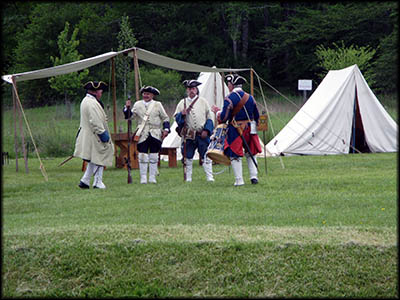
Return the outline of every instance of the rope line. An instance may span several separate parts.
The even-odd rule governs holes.
[[[275,133],[271,119],[270,115],[265,98],[265,97],[260,80],[260,76],[253,70],[255,69],[251,69],[251,71],[252,71],[256,74],[258,81],[261,93],[265,107],[266,113],[267,111],[268,121],[269,123],[274,137],[275,137]],[[282,159],[280,155],[279,157],[282,169],[286,168],[285,167]],[[264,153],[267,154],[265,153],[266,149],[266,144],[264,140]]]
[[[16,78],[12,77],[12,84],[15,92],[16,98],[18,101],[18,103],[25,121],[27,128],[29,133],[38,158],[40,165],[39,169],[40,167],[41,172],[45,179],[45,181],[48,181],[48,177],[44,166],[42,162],[33,137],[29,124],[27,120],[21,103],[16,86],[15,79]]]

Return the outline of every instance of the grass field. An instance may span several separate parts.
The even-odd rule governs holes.
[[[80,160],[74,159],[61,167],[56,167],[65,157],[42,160],[50,181],[45,181],[39,169],[38,159],[29,158],[29,173],[25,174],[22,159],[19,172],[15,172],[15,160],[3,166],[3,232],[2,296],[7,297],[285,297],[323,297],[398,298],[397,189],[397,153],[303,157],[283,157],[284,169],[277,158],[267,158],[267,174],[264,168],[264,160],[259,158],[260,182],[257,186],[249,184],[247,169],[244,162],[245,187],[234,187],[232,169],[215,176],[217,182],[207,183],[201,167],[194,163],[193,183],[183,183],[182,168],[168,168],[166,162],[162,162],[156,185],[140,185],[138,170],[133,170],[133,184],[127,185],[127,170],[109,168],[103,173],[107,190],[80,190],[77,185],[82,174]],[[215,166],[215,172],[223,167]]]

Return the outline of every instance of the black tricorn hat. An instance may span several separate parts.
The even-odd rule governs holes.
[[[154,87],[150,86],[143,86],[140,90],[141,95],[143,92],[147,92],[151,93],[155,95],[160,95],[160,94],[159,90]]]
[[[226,75],[225,78],[227,82],[231,82],[234,86],[243,84],[247,82],[245,78],[236,74],[228,74],[230,75]]]
[[[183,83],[186,88],[196,87],[202,84],[202,83],[196,80],[184,80]]]
[[[85,89],[88,90],[100,90],[100,89],[107,92],[108,88],[107,84],[102,81],[96,82],[98,81],[88,81],[84,86]]]

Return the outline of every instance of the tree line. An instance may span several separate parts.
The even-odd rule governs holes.
[[[69,23],[71,37],[75,34],[76,57],[87,58],[107,52],[119,50],[123,39],[121,34],[123,25],[128,28],[135,46],[163,55],[189,62],[209,66],[240,68],[253,67],[261,77],[277,88],[295,92],[298,78],[319,81],[327,71],[319,53],[339,46],[344,49],[369,49],[368,63],[362,72],[368,72],[370,86],[378,93],[397,93],[397,62],[398,6],[397,1],[373,2],[209,2],[188,3],[184,2],[43,2],[19,1],[2,3],[2,36],[3,74],[17,73],[55,66],[56,57],[60,57],[59,37]],[[47,79],[19,83],[19,89],[25,104],[33,106],[53,104],[64,100]],[[87,79],[108,81],[110,74],[110,63],[103,63],[90,69]],[[196,75],[183,72],[176,72],[171,76],[179,81]],[[118,77],[118,89],[125,84],[127,73]],[[154,72],[157,66],[143,64],[146,70]],[[156,76],[145,75],[152,79]]]

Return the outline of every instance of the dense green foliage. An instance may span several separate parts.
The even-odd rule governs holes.
[[[216,175],[214,183],[207,183],[201,166],[194,163],[193,183],[183,184],[182,168],[168,168],[166,162],[162,162],[156,185],[140,185],[138,170],[132,170],[133,184],[127,184],[127,170],[110,167],[103,174],[107,190],[80,190],[77,186],[81,173],[81,160],[73,159],[61,167],[57,166],[64,158],[43,160],[50,181],[44,181],[37,158],[29,161],[30,173],[26,174],[22,168],[16,173],[14,160],[3,167],[2,256],[2,295],[7,298],[36,297],[118,298],[123,297],[202,297],[357,298],[398,298],[397,191],[397,153],[283,157],[285,168],[281,167],[279,158],[268,158],[266,175],[263,159],[259,159],[260,181],[256,186],[249,184],[247,168],[243,162],[246,185],[234,188],[232,170]]]
[[[71,108],[71,97],[78,95],[82,85],[81,83],[86,79],[89,73],[89,69],[85,69],[79,72],[74,72],[54,77],[49,78],[50,87],[56,90],[64,97],[67,107]],[[70,25],[67,21],[65,24],[65,29],[60,34],[58,38],[58,48],[60,57],[55,57],[51,56],[50,58],[54,65],[55,66],[66,64],[82,59],[82,55],[78,54],[77,48],[80,42],[76,40],[79,29],[75,28],[69,37],[69,29]],[[69,111],[69,117],[72,117],[72,113]]]
[[[80,43],[77,50],[85,59],[120,47],[118,36],[124,26],[121,22],[124,16],[128,18],[132,35],[140,48],[185,61],[209,66],[228,67],[254,67],[259,75],[274,86],[296,92],[297,80],[305,77],[319,82],[318,74],[322,72],[315,52],[318,45],[331,49],[333,43],[343,42],[345,47],[368,47],[376,52],[371,62],[374,82],[372,87],[377,91],[387,93],[396,92],[397,72],[398,4],[394,1],[374,2],[298,2],[203,2],[195,3],[173,2],[17,2],[2,3],[2,32],[3,74],[17,73],[53,66],[50,58],[58,55],[57,38],[67,22],[74,28],[79,28],[77,39]],[[54,90],[50,89],[48,80],[36,80],[26,84],[20,84],[21,97],[26,105],[42,105],[59,103],[61,99]],[[91,79],[108,81],[110,71],[109,64],[105,63],[90,68]],[[119,94],[124,92],[123,84],[121,80],[117,84]],[[178,83],[189,75],[181,71]]]
[[[319,75],[322,80],[325,77],[329,70],[335,70],[342,69],[354,64],[357,64],[362,72],[364,77],[369,84],[369,85],[373,85],[375,81],[370,74],[371,72],[370,67],[371,63],[370,62],[374,55],[375,55],[376,51],[367,47],[354,47],[353,45],[348,48],[345,47],[342,40],[342,45],[340,46],[333,42],[334,48],[326,48],[322,45],[317,46],[316,54],[319,60],[318,66],[322,67],[325,71]]]

